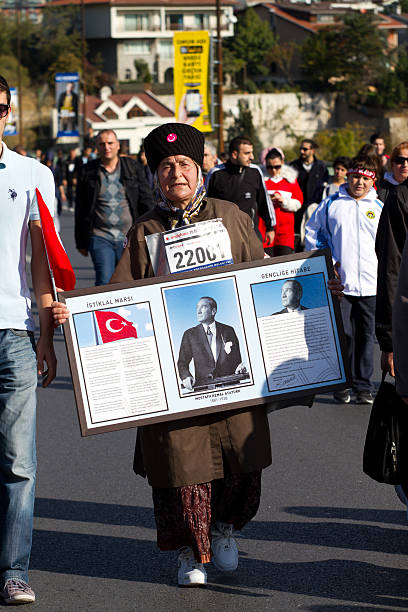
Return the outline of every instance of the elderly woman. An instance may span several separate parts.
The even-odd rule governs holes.
[[[178,583],[182,586],[203,586],[207,580],[204,564],[212,561],[219,570],[234,571],[238,564],[238,549],[232,531],[241,529],[257,513],[261,491],[261,470],[272,463],[268,422],[264,406],[188,418],[139,427],[136,445],[134,468],[136,473],[147,477],[152,488],[158,547],[162,550],[178,550]],[[233,203],[206,197],[201,168],[204,154],[204,139],[201,133],[190,125],[174,123],[158,127],[149,134],[144,142],[148,164],[154,176],[156,201],[155,208],[138,219],[128,233],[126,248],[110,282],[124,282],[151,277],[154,273],[145,237],[188,224],[220,218],[229,235],[234,263],[262,260],[264,256],[263,248],[252,227],[251,219]],[[53,310],[56,324],[67,318],[67,309],[55,301]]]
[[[241,529],[255,514],[259,506],[261,486],[261,470],[272,462],[268,424],[265,409],[261,407],[185,419],[140,427],[137,441],[134,467],[137,474],[146,475],[152,487],[158,546],[162,550],[180,550],[178,579],[179,585],[192,586],[206,583],[204,564],[212,560],[220,570],[235,570],[238,563],[236,543],[232,537],[233,529]],[[155,180],[156,208],[139,218],[129,233],[126,248],[110,282],[122,282],[154,276],[145,238],[147,234],[159,233],[183,225],[221,218],[229,234],[234,263],[263,259],[264,255],[262,245],[253,231],[250,218],[232,203],[206,198],[201,169],[204,151],[204,139],[202,133],[190,126],[182,124],[166,124],[152,131],[144,141],[146,156]]]

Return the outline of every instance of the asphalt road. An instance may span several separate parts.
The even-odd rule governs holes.
[[[343,612],[354,610],[408,610],[408,580],[407,569],[408,537],[405,512],[392,487],[375,483],[362,473],[362,450],[370,408],[356,405],[339,406],[333,403],[330,396],[319,396],[312,408],[292,407],[270,415],[274,462],[264,473],[261,507],[256,517],[239,536],[240,564],[234,575],[225,575],[208,565],[209,585],[204,589],[179,589],[176,583],[176,553],[159,553],[156,547],[150,488],[145,481],[134,476],[131,467],[136,429],[81,438],[63,337],[58,331],[55,342],[59,362],[58,377],[50,389],[39,391],[38,428],[38,451],[39,463],[34,535],[30,579],[39,601],[31,607],[43,611],[171,611],[175,610],[260,611],[288,611],[295,610]],[[93,271],[89,260],[76,253],[73,244],[73,216],[65,212],[62,219],[62,236],[78,277],[78,287],[93,285]],[[374,380],[380,380],[378,368]]]

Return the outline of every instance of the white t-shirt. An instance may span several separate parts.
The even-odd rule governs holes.
[[[28,231],[29,220],[40,220],[35,192],[38,187],[52,217],[54,207],[55,189],[53,175],[49,168],[32,158],[26,157],[9,150],[3,141],[3,150],[0,159],[0,329],[21,329],[34,330],[34,322],[31,312],[30,293],[26,277],[26,251]]]

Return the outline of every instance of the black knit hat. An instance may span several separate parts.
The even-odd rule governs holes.
[[[187,124],[181,123],[168,123],[156,128],[148,134],[143,143],[148,164],[153,174],[160,163],[164,158],[176,155],[183,155],[191,158],[201,167],[203,162],[204,152],[204,136],[199,130]]]

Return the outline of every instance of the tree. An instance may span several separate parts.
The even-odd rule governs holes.
[[[245,100],[239,100],[238,104],[239,112],[238,117],[234,117],[234,123],[227,129],[227,138],[229,143],[234,137],[244,136],[250,139],[254,146],[254,154],[256,158],[263,148],[256,131],[253,122],[252,112],[250,110]]]
[[[367,142],[366,135],[361,125],[357,124],[346,124],[345,128],[339,128],[335,130],[319,130],[313,137],[319,146],[319,155],[322,159],[331,161],[338,156],[344,156],[351,157],[355,156],[363,144]]]
[[[61,72],[61,73],[68,72],[82,72],[82,64],[81,59],[69,51],[68,53],[64,53],[58,56],[50,66],[48,72],[50,84],[54,84],[55,74]]]
[[[23,20],[21,26],[25,28],[20,37],[22,42],[22,62],[29,70],[31,78],[37,82],[43,82],[49,74],[49,67],[66,55],[76,58],[81,61],[81,41],[80,14],[78,6],[68,7],[46,7],[42,9],[43,18],[41,24],[31,24],[27,18]]]
[[[272,51],[268,54],[267,59],[278,67],[281,73],[286,76],[289,85],[293,85],[292,74],[292,70],[295,53],[299,49],[299,45],[295,41],[281,43],[278,39],[275,43]]]
[[[141,60],[135,59],[134,64],[137,74],[137,81],[143,83],[152,83],[152,76],[150,72],[148,64],[145,60]]]
[[[244,80],[248,78],[256,80],[257,77],[267,75],[269,71],[269,67],[266,62],[266,57],[273,47],[276,39],[269,26],[266,22],[260,19],[255,10],[251,8],[239,15],[235,30],[235,36],[224,43],[230,65],[233,61],[241,64],[245,69],[246,74]]]
[[[388,71],[384,73],[383,77],[378,82],[373,95],[370,96],[366,102],[376,107],[387,109],[394,109],[398,108],[407,101],[407,89],[404,83],[395,72]]]
[[[230,75],[233,85],[236,85],[236,77],[238,73],[242,70],[245,65],[245,60],[236,57],[233,51],[227,46],[223,44],[223,55],[222,60],[224,80],[226,75]]]
[[[374,16],[364,13],[351,12],[345,16],[343,25],[340,29],[328,28],[307,39],[302,48],[303,57],[302,68],[305,74],[312,84],[317,84],[323,89],[335,89],[345,93],[349,101],[354,101],[367,95],[369,86],[374,86],[376,82],[383,74],[389,61],[387,45],[378,27]]]
[[[335,80],[340,79],[342,75],[341,73],[340,58],[336,48],[337,31],[331,28],[319,31],[316,35],[308,37],[301,48],[302,60],[301,67],[312,89],[323,90],[330,89]]]

